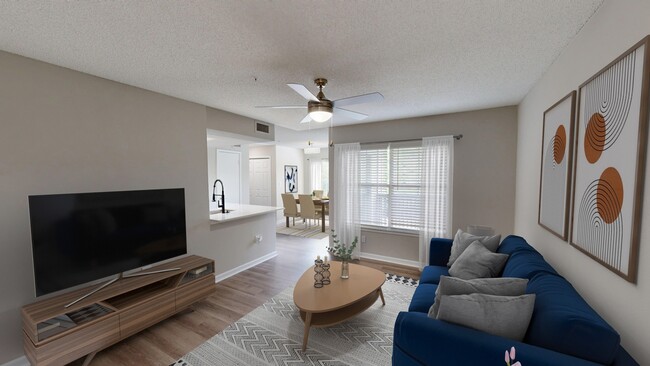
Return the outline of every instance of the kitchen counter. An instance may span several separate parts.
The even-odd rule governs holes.
[[[283,209],[283,207],[265,206],[241,204],[228,204],[227,202],[226,207],[230,212],[224,214],[220,211],[210,211],[210,224],[217,224],[236,220],[253,216],[261,215],[272,212],[275,212]]]

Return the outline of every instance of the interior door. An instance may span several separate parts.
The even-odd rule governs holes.
[[[227,203],[241,203],[241,182],[240,159],[240,152],[225,150],[217,150],[216,165],[217,179],[221,179],[224,185],[225,199]],[[219,192],[219,185],[217,185],[217,192]]]
[[[250,196],[250,204],[255,205],[272,206],[271,181],[271,163],[270,158],[267,157],[263,158],[249,158],[249,174]]]

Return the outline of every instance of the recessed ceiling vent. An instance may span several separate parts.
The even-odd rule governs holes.
[[[267,124],[261,123],[256,121],[255,124],[255,131],[258,133],[269,134],[270,132],[270,126]]]

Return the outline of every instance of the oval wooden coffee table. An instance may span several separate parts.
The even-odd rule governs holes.
[[[318,288],[314,288],[314,273],[313,266],[306,270],[295,286],[293,294],[294,302],[299,309],[301,317],[304,322],[304,336],[302,350],[306,351],[310,327],[325,327],[340,323],[360,313],[370,307],[380,297],[384,306],[385,302],[381,288],[385,280],[385,274],[379,270],[359,265],[349,264],[350,279],[341,279],[341,262],[331,262],[331,284]]]

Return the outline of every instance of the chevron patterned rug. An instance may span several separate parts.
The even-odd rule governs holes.
[[[180,359],[171,366],[197,366],[234,365],[251,366],[274,365],[317,365],[340,366],[344,365],[365,366],[391,365],[393,325],[399,311],[406,311],[415,289],[416,281],[397,276],[387,275],[387,280],[382,288],[387,305],[382,306],[380,300],[360,314],[342,323],[327,328],[311,328],[306,352],[301,351],[304,326],[292,298],[293,288],[286,289],[266,303],[245,316]]]

